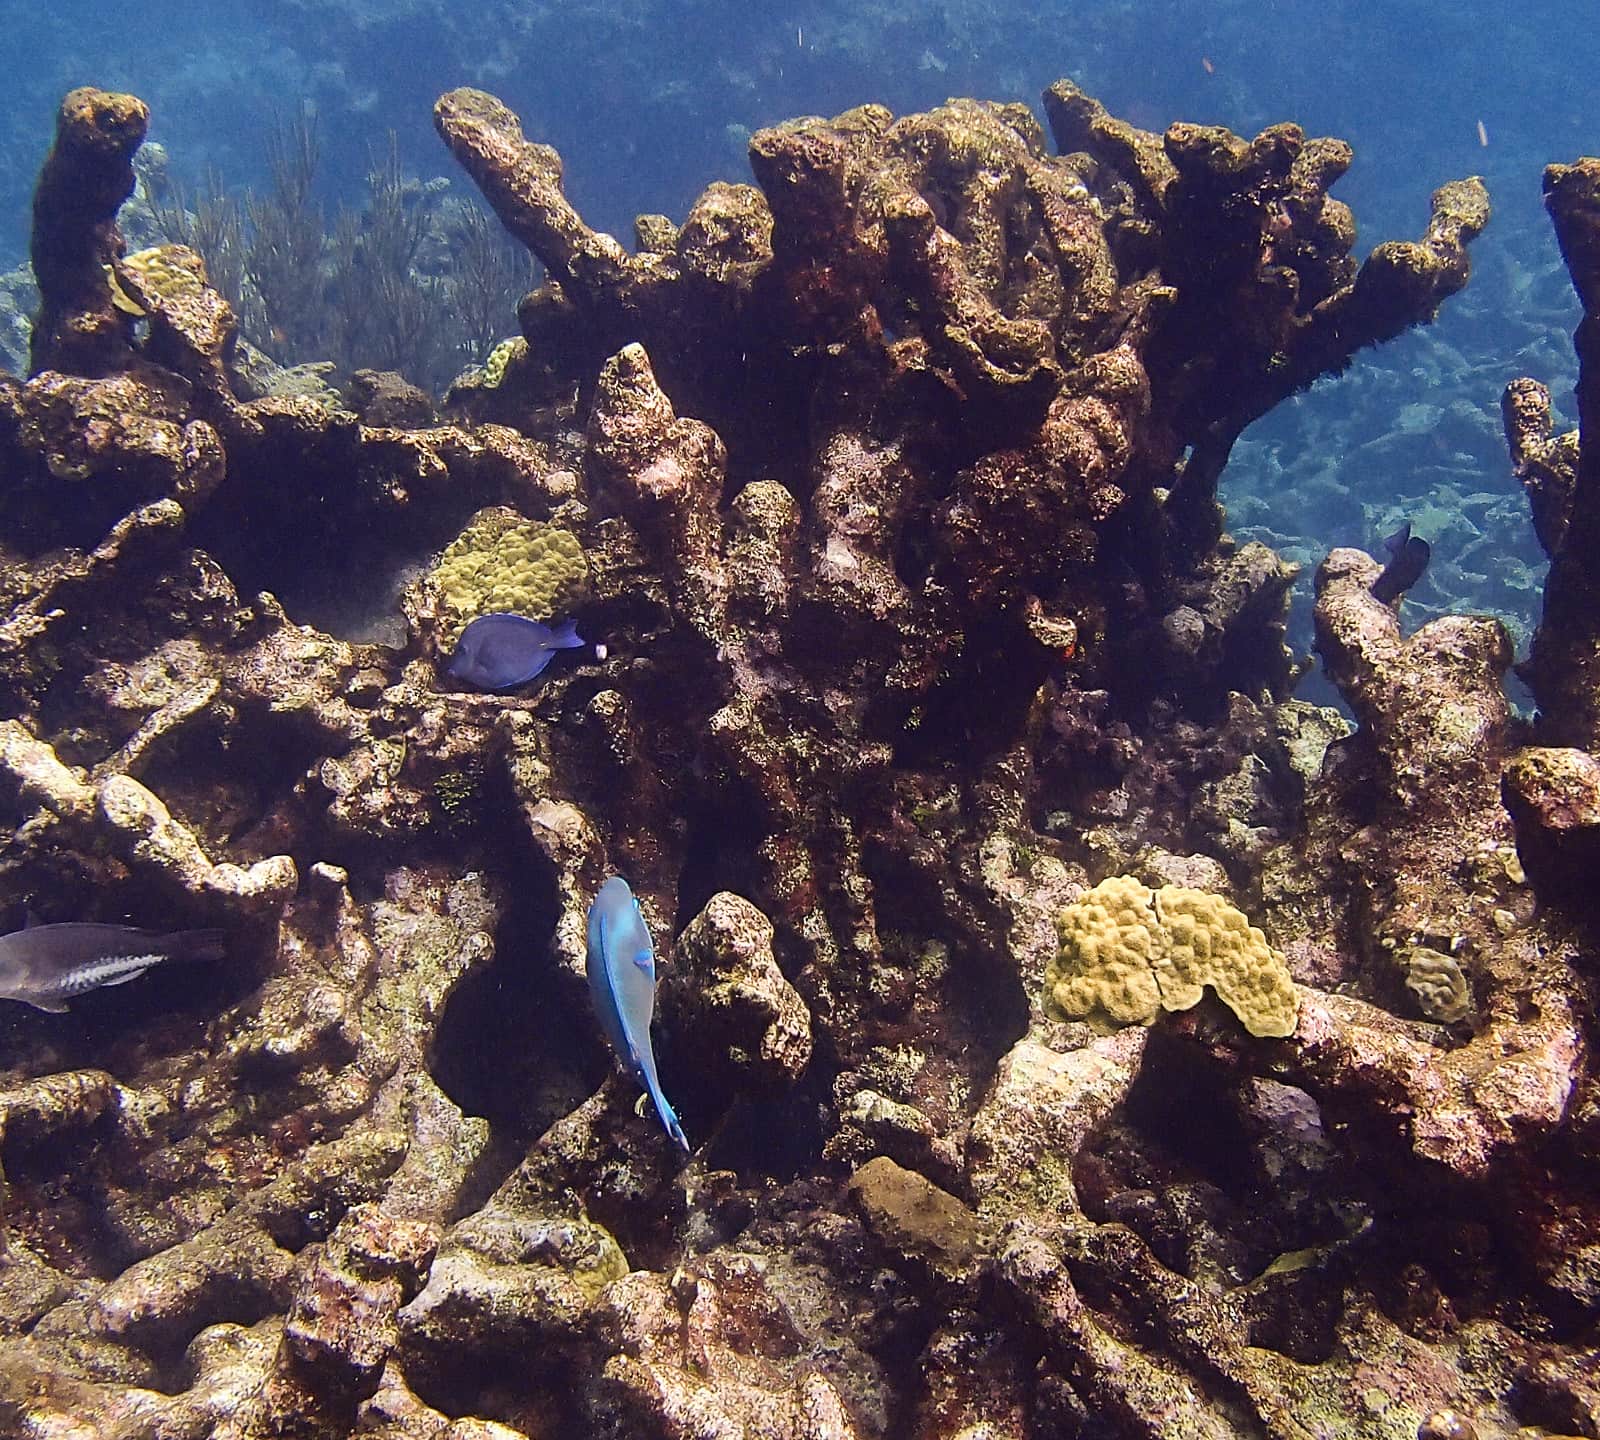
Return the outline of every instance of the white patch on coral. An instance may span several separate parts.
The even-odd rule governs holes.
[[[827,565],[838,570],[854,570],[859,568],[859,560],[852,550],[837,535],[829,538],[824,550],[824,560]]]

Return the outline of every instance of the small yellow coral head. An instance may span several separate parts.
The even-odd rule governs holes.
[[[542,622],[568,613],[583,591],[587,578],[587,563],[581,544],[571,532],[522,517],[507,507],[495,507],[479,512],[442,554],[430,577],[439,595],[439,641],[442,651],[451,649],[467,624],[480,615],[508,610]]]
[[[1209,984],[1254,1036],[1291,1035],[1298,1020],[1298,996],[1283,959],[1237,909],[1220,896],[1168,884],[1155,892],[1129,876],[1104,880],[1057,916],[1061,947],[1045,972],[1045,1009],[1074,1019],[1099,1011],[1119,1023],[1150,1023],[1160,1009],[1181,1010],[1196,1005]]]
[[[527,353],[527,341],[520,336],[498,342],[490,352],[483,368],[483,388],[497,388],[502,382],[510,363]]]
[[[126,254],[119,261],[122,270],[136,286],[141,287],[152,296],[171,298],[199,293],[208,283],[203,259],[195,252],[184,246],[164,244]],[[114,286],[113,300],[119,290],[140,315],[144,313],[144,307],[136,297],[130,297],[113,275]]]

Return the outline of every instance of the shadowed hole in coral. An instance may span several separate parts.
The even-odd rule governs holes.
[[[975,624],[967,631],[965,647],[920,699],[893,740],[895,764],[901,768],[918,769],[941,761],[975,766],[1013,743],[1022,730],[1029,709],[1050,668],[1051,656],[1004,617]]]
[[[230,861],[247,866],[266,855],[299,848],[306,852],[293,855],[303,874],[313,862],[331,857],[303,838],[302,816],[297,812],[300,781],[327,752],[326,740],[273,716],[236,712],[225,731],[220,723],[202,722],[179,733],[169,745],[153,747],[137,778],[158,796],[173,815],[197,834],[213,862]]]
[[[681,1020],[670,1000],[658,1008],[654,1045],[664,1090],[670,1096],[692,1144],[708,1164],[785,1180],[813,1162],[823,1140],[816,1103],[826,1096],[806,1096],[806,1080],[795,1089],[774,1096],[727,1090],[698,1059],[692,1016]],[[677,887],[678,904],[671,936],[657,936],[658,950],[670,954],[672,942],[717,893],[728,892],[752,901],[761,893],[762,868],[757,849],[768,833],[758,820],[759,808],[753,800],[745,807],[700,807],[691,815]],[[782,938],[774,935],[780,966],[784,969]]]
[[[1028,1029],[1028,1000],[1018,981],[1010,956],[980,949],[961,953],[951,965],[944,984],[945,997],[939,1012],[961,1017],[962,1068],[972,1077],[979,1093],[1003,1057]]]
[[[580,1394],[599,1361],[578,1345],[554,1343],[528,1344],[520,1333],[513,1338],[496,1332],[492,1324],[485,1324],[468,1344],[402,1335],[395,1357],[403,1369],[407,1385],[423,1403],[451,1417],[471,1417],[466,1424],[484,1434],[486,1421],[527,1436],[579,1436],[604,1433],[586,1428],[589,1417],[580,1411]]]
[[[21,1243],[55,1269],[77,1278],[111,1279],[138,1256],[107,1230],[104,1221],[107,1182],[105,1148],[114,1130],[109,1112],[91,1123],[28,1138],[8,1137],[0,1151],[4,1169],[4,1228],[7,1245]]]
[[[903,861],[887,841],[866,847],[862,860],[873,889],[877,929],[887,955],[893,955],[912,978],[911,1014],[894,1037],[884,1037],[879,1043],[909,1043],[943,1055],[953,1070],[965,1077],[974,1100],[987,1084],[1002,1056],[1021,1038],[1028,1028],[1028,1003],[1009,955],[980,945],[947,945],[938,922],[946,901],[935,878]],[[963,928],[958,922],[950,928],[959,934]],[[951,835],[952,846],[965,837]],[[924,986],[937,993],[923,994]]]
[[[444,500],[398,507],[375,490],[378,481],[338,467],[300,466],[293,486],[247,473],[236,482],[231,472],[215,501],[198,515],[190,527],[190,542],[212,554],[244,599],[266,590],[276,596],[291,619],[350,642],[404,646],[407,634],[399,606],[399,595],[491,496],[464,488]]]
[[[750,899],[758,894],[763,871],[758,848],[769,837],[754,796],[746,806],[696,806],[687,818],[687,837],[677,885],[677,910],[673,921],[678,933],[694,919],[715,894],[725,891]]]
[[[771,333],[742,335],[744,343],[733,349],[705,334],[685,335],[687,354],[676,355],[660,341],[651,346],[652,360],[659,360],[657,376],[679,416],[694,417],[711,426],[725,445],[727,463],[721,501],[728,505],[744,485],[755,479],[777,480],[801,501],[810,495],[814,481],[805,462],[811,398],[817,381],[814,359],[793,354],[781,337]]]
[[[1139,1072],[1121,1111],[1127,1122],[1157,1149],[1166,1162],[1198,1175],[1242,1201],[1251,1202],[1258,1168],[1238,1111],[1233,1080],[1209,1057],[1156,1023],[1147,1040]],[[1209,994],[1202,1004],[1218,1004]]]
[[[1302,1364],[1322,1363],[1333,1356],[1350,1264],[1345,1247],[1353,1234],[1344,1198],[1331,1192],[1306,1203],[1307,1176],[1274,1178],[1260,1147],[1265,1141],[1245,1124],[1232,1077],[1205,1052],[1157,1022],[1147,1041],[1141,1069],[1125,1103],[1112,1114],[1073,1160],[1073,1181],[1088,1218],[1122,1225],[1133,1231],[1162,1265],[1212,1290],[1233,1291],[1252,1344],[1277,1351]],[[1086,1298],[1099,1309],[1117,1302],[1090,1286]]]
[[[504,887],[508,900],[497,929],[494,960],[468,974],[454,989],[439,1020],[428,1058],[428,1069],[445,1094],[466,1113],[489,1121],[490,1142],[463,1191],[457,1210],[468,1213],[483,1203],[541,1133],[592,1094],[606,1074],[606,1058],[597,1025],[582,1011],[583,993],[570,977],[561,975],[549,947],[559,909],[555,889],[545,874],[522,874]]]
[[[1256,1186],[1259,1168],[1233,1101],[1233,1088],[1205,1056],[1164,1034],[1159,1022],[1148,1037],[1140,1070],[1125,1102],[1102,1123],[1072,1161],[1073,1180],[1086,1214],[1098,1222],[1115,1222],[1131,1229],[1164,1267],[1209,1285],[1236,1285],[1264,1268],[1277,1249],[1276,1227]]]
[[[784,1184],[804,1176],[815,1166],[831,1127],[827,1120],[832,1079],[820,1071],[808,1070],[794,1087],[778,1095],[710,1095],[692,1082],[689,1072],[680,1068],[674,1093],[684,1095],[683,1122],[698,1159],[709,1168],[735,1171],[744,1183],[760,1177]],[[708,1129],[699,1127],[698,1116],[717,1116]]]

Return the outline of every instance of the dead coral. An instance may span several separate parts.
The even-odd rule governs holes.
[[[1574,336],[1580,365],[1577,393],[1581,426],[1576,436],[1551,438],[1548,393],[1533,381],[1515,381],[1504,399],[1506,431],[1515,467],[1530,494],[1540,541],[1553,562],[1526,672],[1541,711],[1540,740],[1600,750],[1600,715],[1595,657],[1597,653],[1595,571],[1588,558],[1600,520],[1600,458],[1595,417],[1600,408],[1600,367],[1593,352],[1600,321],[1600,248],[1595,243],[1600,224],[1600,161],[1585,158],[1574,165],[1550,165],[1544,175],[1546,207],[1585,315]]]
[[[149,109],[135,97],[83,87],[66,95],[58,115],[55,141],[35,191],[32,242],[35,277],[40,288],[41,306],[32,330],[31,370],[54,368],[91,375],[108,373],[128,358],[128,323],[114,302],[108,270],[123,248],[115,214],[134,189],[133,157],[145,136]]]
[[[715,895],[677,938],[676,954],[683,966],[694,1012],[679,1023],[693,1028],[709,1060],[729,1074],[701,1075],[700,1083],[715,1091],[730,1080],[756,1087],[781,1087],[794,1083],[805,1070],[812,1053],[811,1022],[803,1000],[784,976],[772,949],[773,928],[764,915],[742,897],[724,892]]]
[[[1513,908],[1516,888],[1493,855],[1511,844],[1511,824],[1500,802],[1500,773],[1520,734],[1500,682],[1511,660],[1510,640],[1498,622],[1486,618],[1444,617],[1402,637],[1398,614],[1369,593],[1380,567],[1360,551],[1335,550],[1318,571],[1318,647],[1331,676],[1346,694],[1363,728],[1341,747],[1339,788],[1372,820],[1360,836],[1344,841],[1363,894],[1362,949],[1396,949],[1425,940],[1468,963],[1476,952],[1494,953],[1503,937],[1491,918],[1494,909]]]
[[[754,136],[755,185],[712,185],[680,224],[646,216],[637,254],[587,227],[562,195],[560,161],[490,96],[455,91],[438,105],[440,132],[549,277],[520,307],[521,338],[436,418],[414,394],[369,377],[338,403],[246,384],[233,311],[186,248],[120,257],[106,212],[79,217],[85,314],[120,287],[116,339],[94,367],[0,384],[0,441],[22,559],[4,569],[1,900],[212,910],[252,925],[230,962],[176,996],[134,986],[68,1016],[18,1020],[0,1086],[11,1259],[0,1275],[0,1414],[32,1427],[244,1436],[639,1434],[780,1436],[1313,1433],[1401,1440],[1446,1407],[1499,1432],[1551,1418],[1592,1430],[1597,1213],[1583,1179],[1600,1152],[1588,1053],[1593,973],[1577,900],[1539,916],[1520,881],[1498,779],[1506,762],[1536,884],[1580,852],[1588,817],[1581,767],[1530,754],[1499,690],[1507,646],[1492,624],[1453,618],[1409,636],[1368,591],[1375,562],[1340,551],[1321,577],[1321,644],[1363,725],[1352,737],[1290,703],[1281,625],[1288,567],[1223,539],[1210,488],[1238,425],[1457,289],[1484,204],[1470,182],[1441,190],[1427,235],[1354,265],[1350,216],[1327,194],[1349,151],[1278,126],[1251,140],[1193,125],[1140,133],[1062,85],[1047,100],[1059,151],[1022,107],[961,101],[900,118],[875,105]],[[1136,868],[1142,880],[1212,893],[1165,916],[1194,952],[1224,902],[1263,918],[1301,983],[1294,1034],[1257,1042],[1199,1008],[1106,1038],[1039,1005],[1060,914],[1103,875]],[[524,697],[443,691],[422,569],[485,506],[517,533],[569,533],[589,569],[579,619],[601,645]],[[701,1151],[685,1166],[611,1071],[582,980],[587,902],[609,873],[626,873],[661,944],[660,1062]],[[421,188],[380,164],[381,256],[427,280]],[[358,250],[350,228],[293,253],[323,269]],[[314,221],[304,143],[285,180]]]

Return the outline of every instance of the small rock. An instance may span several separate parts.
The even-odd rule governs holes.
[[[848,1187],[873,1234],[889,1249],[904,1258],[922,1261],[944,1276],[954,1278],[967,1271],[982,1251],[987,1236],[978,1216],[954,1196],[881,1155],[854,1172]]]

